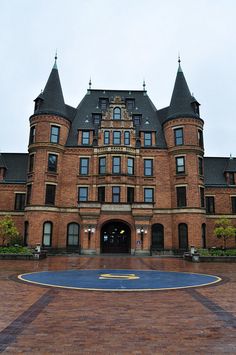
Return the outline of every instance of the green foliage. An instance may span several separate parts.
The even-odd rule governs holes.
[[[30,248],[19,246],[12,246],[8,247],[0,247],[0,254],[32,254],[32,250],[28,249]]]
[[[236,249],[225,249],[225,250],[213,248],[211,249],[198,249],[200,256],[236,256]]]
[[[18,232],[12,219],[11,216],[6,215],[3,219],[0,220],[0,244],[3,246],[7,244],[11,244],[9,245],[15,244],[15,241],[18,236],[19,238],[19,232]]]
[[[222,239],[223,239],[223,246],[225,249],[226,245],[226,240],[231,237],[234,237],[236,234],[236,228],[232,226],[230,220],[224,217],[221,217],[220,219],[216,221],[215,225],[214,234],[217,238]]]

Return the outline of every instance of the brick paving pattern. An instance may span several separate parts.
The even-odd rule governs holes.
[[[80,257],[50,257],[41,261],[0,261],[0,352],[6,354],[150,354],[236,354],[236,307],[235,303],[236,285],[236,269],[235,264],[227,263],[190,263],[181,259],[149,257],[144,258],[111,256],[91,257]],[[52,288],[28,284],[18,281],[16,275],[28,272],[47,270],[80,269],[125,269],[179,271],[202,273],[220,276],[224,282],[211,286],[182,290],[122,293],[114,292],[84,291]]]

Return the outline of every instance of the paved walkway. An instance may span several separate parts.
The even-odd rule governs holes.
[[[181,259],[148,257],[144,258],[111,256],[97,257],[81,257],[50,257],[41,261],[0,261],[0,352],[10,354],[146,354],[236,354],[236,265],[228,263],[190,263]],[[216,275],[224,279],[220,283],[210,286],[180,290],[122,293],[116,292],[86,291],[52,288],[28,284],[19,281],[16,276],[27,272],[51,270],[70,270],[79,269],[125,269],[179,271],[202,273]]]

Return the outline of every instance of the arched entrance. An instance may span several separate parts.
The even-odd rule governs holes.
[[[127,224],[124,223],[119,221],[110,221],[103,226],[101,230],[101,253],[130,253],[131,241],[131,233],[130,229]]]

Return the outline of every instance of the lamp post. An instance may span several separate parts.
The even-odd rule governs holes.
[[[141,240],[142,246],[143,244],[144,230],[144,229],[142,225],[140,229]]]
[[[91,236],[91,232],[92,230],[90,225],[89,225],[87,230],[88,232],[88,239],[90,242]]]

